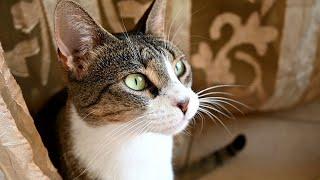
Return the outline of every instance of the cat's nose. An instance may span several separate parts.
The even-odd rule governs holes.
[[[177,103],[177,107],[184,113],[182,114],[186,114],[187,110],[188,110],[189,98],[185,98],[187,99],[182,100]]]

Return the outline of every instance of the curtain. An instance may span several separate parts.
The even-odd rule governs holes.
[[[310,101],[319,96],[320,90],[320,62],[319,53],[320,1],[290,0],[279,1],[273,0],[168,0],[167,31],[171,40],[179,46],[188,56],[189,61],[193,67],[194,84],[193,88],[197,91],[214,85],[225,84],[242,86],[216,89],[220,91],[233,93],[238,101],[248,105],[252,109],[243,109],[247,113],[254,111],[269,111],[287,108]],[[46,102],[53,95],[64,87],[63,75],[57,60],[53,34],[53,18],[54,10],[57,0],[12,0],[8,1],[0,1],[0,40],[3,49],[0,53],[0,168],[5,176],[14,179],[60,179],[49,159],[47,153],[33,124],[31,114],[35,114]],[[111,32],[120,32],[131,29],[151,3],[151,0],[77,0],[95,19]],[[181,166],[187,163],[193,153],[189,151],[191,138],[183,136],[177,137],[175,153],[177,166]]]

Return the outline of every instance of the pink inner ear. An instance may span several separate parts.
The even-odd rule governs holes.
[[[84,10],[77,4],[71,1],[60,1],[57,6],[55,13],[55,33],[58,47],[64,55],[68,56],[83,55],[93,47],[96,39],[97,33],[99,30],[102,31],[98,25],[94,21],[85,10]]]
[[[56,27],[56,34],[58,46],[65,55],[75,55],[79,53],[82,54],[91,49],[93,46],[94,41],[93,41],[95,34],[95,30],[87,25],[86,22],[81,21],[79,18],[73,19],[75,18],[71,17],[75,15],[71,15],[68,17],[66,17],[60,20],[62,21],[58,23]],[[77,19],[79,19],[78,21],[77,23]]]
[[[56,36],[56,40],[58,48],[62,54],[66,57],[70,56],[72,55],[70,51],[67,47],[63,42],[60,36],[59,37],[59,33],[57,33]]]

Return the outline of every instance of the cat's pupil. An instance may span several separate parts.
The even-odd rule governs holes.
[[[138,81],[136,77],[135,80],[135,84],[138,85]]]

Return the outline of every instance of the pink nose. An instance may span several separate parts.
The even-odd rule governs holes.
[[[184,113],[182,114],[186,114],[187,110],[188,110],[189,98],[178,102],[177,105],[178,108],[182,110],[181,111]]]

